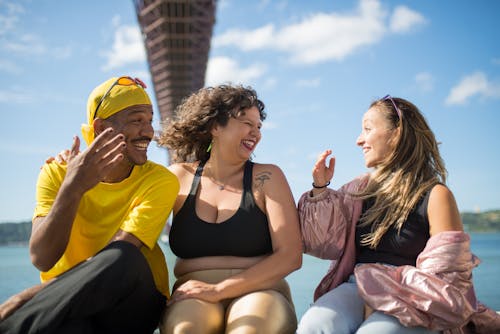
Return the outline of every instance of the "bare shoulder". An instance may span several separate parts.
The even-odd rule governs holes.
[[[460,215],[456,201],[452,192],[446,185],[438,184],[432,188],[429,198],[428,209],[428,213],[431,236],[444,231],[461,231],[463,228]]]
[[[253,173],[253,184],[256,189],[264,190],[266,193],[280,190],[284,188],[288,188],[288,184],[285,176],[283,172],[277,165],[271,164],[265,164],[255,163]]]
[[[260,180],[262,181],[279,182],[285,178],[283,171],[276,165],[272,164],[267,164],[255,163],[254,166],[253,175],[254,181]]]
[[[191,185],[198,163],[174,163],[167,168],[176,175],[178,179],[180,184],[180,188],[173,209],[175,215],[183,204],[189,192]]]
[[[167,167],[173,173],[180,179],[186,176],[187,175],[192,175],[194,174],[196,169],[197,163],[175,163]]]
[[[255,164],[253,172],[253,186],[254,196],[258,205],[262,208],[264,212],[272,217],[271,221],[275,221],[276,215],[277,213],[279,217],[286,216],[287,221],[291,221],[297,218],[296,215],[296,207],[292,192],[283,171],[277,165],[271,164]]]
[[[429,198],[429,208],[435,209],[444,208],[451,210],[456,210],[458,214],[458,209],[455,198],[451,190],[445,185],[441,184],[436,184],[431,190]]]
[[[260,172],[265,172],[283,175],[283,173],[281,169],[277,165],[273,164],[258,163],[254,163],[254,174]]]

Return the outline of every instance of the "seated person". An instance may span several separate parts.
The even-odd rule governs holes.
[[[168,275],[165,259],[157,241],[170,213],[179,188],[178,179],[164,167],[147,160],[147,148],[154,135],[152,124],[152,106],[144,85],[140,80],[127,77],[110,79],[95,88],[89,96],[87,107],[88,124],[82,126],[83,135],[89,147],[79,154],[79,137],[75,138],[66,163],[51,162],[44,165],[40,173],[37,185],[37,199],[30,242],[30,252],[33,264],[40,270],[42,283],[11,298],[0,307],[0,333],[151,333],[156,329],[169,292]]]
[[[169,123],[158,141],[173,152],[176,163],[170,167],[180,180],[180,193],[174,205],[174,212],[169,244],[178,258],[174,272],[177,278],[173,294],[160,328],[161,333],[295,333],[296,317],[288,285],[284,277],[301,266],[302,252],[297,211],[293,197],[283,172],[276,165],[251,162],[250,158],[261,138],[261,126],[265,117],[264,106],[252,89],[225,85],[200,90],[188,98],[177,110],[177,119]]]

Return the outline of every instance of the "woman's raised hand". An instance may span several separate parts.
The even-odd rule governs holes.
[[[318,187],[322,187],[328,184],[333,177],[334,173],[335,163],[335,157],[332,156],[329,160],[327,166],[326,161],[329,155],[332,154],[332,150],[328,149],[323,152],[319,155],[317,160],[313,168],[312,173],[314,185]]]

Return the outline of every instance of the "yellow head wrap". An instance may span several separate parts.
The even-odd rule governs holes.
[[[116,84],[104,99],[100,105],[96,115],[94,116],[95,111],[103,96],[113,84],[115,84],[118,78],[114,77],[97,86],[91,93],[87,102],[87,124],[82,124],[81,131],[82,131],[82,135],[87,144],[90,145],[94,139],[94,130],[93,126],[95,118],[105,119],[122,110],[133,105],[146,104],[151,105],[151,102],[145,90],[139,85],[124,85]]]

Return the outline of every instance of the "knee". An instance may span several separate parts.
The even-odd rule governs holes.
[[[101,260],[109,265],[117,273],[125,274],[131,272],[141,272],[146,269],[149,269],[147,262],[139,248],[128,242],[124,241],[116,241],[111,243],[95,256],[103,259]]]
[[[357,332],[357,333],[362,334],[378,333],[397,334],[421,334],[425,334],[438,333],[433,331],[426,329],[422,327],[406,327],[400,323],[396,317],[380,312],[374,312],[362,323]]]
[[[241,332],[256,333],[295,333],[297,326],[297,321],[293,306],[282,294],[272,290],[251,293],[235,300],[228,308],[227,321],[227,333],[237,333]]]
[[[192,333],[219,333],[223,331],[224,327],[224,310],[221,304],[214,304],[195,299],[186,299],[175,303],[167,307],[159,325],[161,334],[177,334],[181,333],[185,334]]]
[[[120,277],[120,282],[135,285],[138,281],[142,284],[149,282],[154,285],[152,274],[146,259],[145,258],[139,248],[128,242],[124,241],[116,241],[111,243],[96,255],[93,259],[98,267],[100,272],[104,274],[108,273],[114,277]]]
[[[314,306],[307,310],[300,320],[297,330],[297,334],[333,333],[338,334],[351,333],[351,329],[348,322],[345,318],[339,314],[334,312],[330,312],[327,310],[317,306]]]

